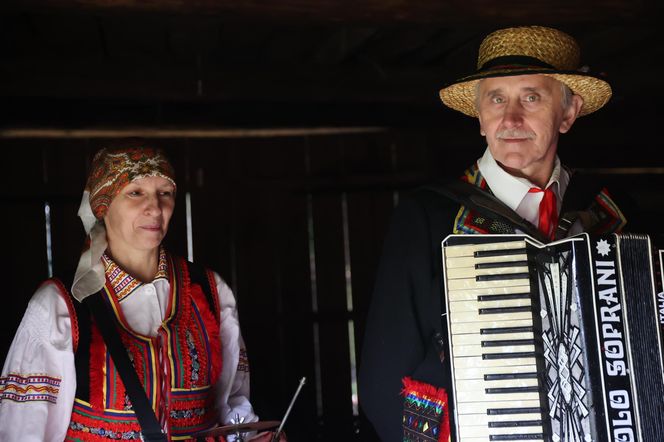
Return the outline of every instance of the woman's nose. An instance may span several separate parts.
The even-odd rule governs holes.
[[[148,214],[154,215],[158,215],[162,212],[160,200],[157,194],[149,194],[146,202],[145,211]]]

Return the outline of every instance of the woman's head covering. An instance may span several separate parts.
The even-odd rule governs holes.
[[[72,294],[79,301],[100,290],[106,281],[101,257],[108,246],[103,218],[113,200],[127,184],[139,179],[149,177],[161,177],[167,179],[176,187],[174,169],[162,151],[149,147],[134,146],[101,149],[93,158],[91,168],[78,212],[88,237],[79,261],[72,287]]]

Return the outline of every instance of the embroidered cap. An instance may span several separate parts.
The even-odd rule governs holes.
[[[149,147],[132,147],[129,148],[101,149],[95,156],[92,162],[92,167],[87,182],[86,187],[90,195],[90,205],[93,213],[97,219],[102,219],[115,196],[130,182],[143,178],[157,176],[167,179],[175,186],[174,171],[172,166],[165,156],[162,151]]]
[[[579,116],[587,115],[599,109],[607,103],[612,94],[611,86],[597,75],[589,72],[587,68],[580,66],[580,51],[578,43],[568,34],[552,28],[537,26],[529,26],[502,29],[489,34],[480,45],[477,64],[477,71],[473,74],[457,80],[440,90],[440,97],[444,104],[451,108],[473,117],[477,117],[476,102],[476,86],[481,79],[495,77],[540,74],[549,76],[567,85],[573,93],[582,97],[584,101]]]

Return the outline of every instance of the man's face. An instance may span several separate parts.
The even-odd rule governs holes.
[[[478,91],[478,109],[481,132],[485,136],[491,153],[497,162],[512,175],[524,177],[541,186],[545,185],[549,178],[554,165],[559,133],[566,133],[573,123],[583,102],[581,97],[574,95],[569,106],[564,110],[562,104],[563,94],[560,83],[555,79],[542,75],[525,75],[517,76],[488,78],[481,81]]]

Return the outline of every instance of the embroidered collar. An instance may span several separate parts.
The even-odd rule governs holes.
[[[122,301],[144,283],[130,275],[121,268],[107,253],[102,254],[102,262],[104,266],[106,278],[110,283],[116,295],[118,301]],[[159,255],[158,270],[152,282],[162,279],[168,280],[169,272],[168,259],[164,248],[160,246]]]

